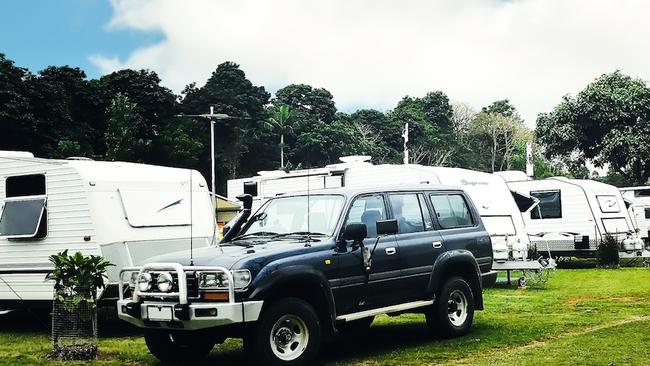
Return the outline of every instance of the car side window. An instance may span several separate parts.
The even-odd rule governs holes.
[[[444,195],[430,195],[430,199],[441,227],[446,229],[462,227],[473,226],[473,220],[467,203],[461,194],[446,194]]]
[[[371,196],[363,196],[356,199],[353,203],[348,213],[345,223],[345,225],[353,223],[362,223],[366,225],[367,229],[367,238],[373,238],[377,236],[376,222],[387,218],[385,205],[383,197],[380,195],[373,195]]]
[[[417,194],[390,194],[389,199],[394,218],[398,221],[398,233],[407,233],[420,232],[425,230],[421,206]]]

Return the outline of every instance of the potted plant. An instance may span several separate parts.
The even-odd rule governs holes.
[[[105,287],[106,271],[112,264],[101,256],[85,256],[78,252],[70,256],[67,250],[48,257],[54,268],[46,276],[46,280],[54,280],[54,296],[52,316],[52,331],[53,347],[52,358],[67,360],[95,359],[97,351],[97,292]]]

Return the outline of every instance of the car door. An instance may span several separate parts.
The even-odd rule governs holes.
[[[478,213],[473,210],[462,192],[437,192],[429,194],[429,198],[433,208],[437,222],[440,227],[444,246],[446,250],[458,250],[462,249],[469,250],[473,254],[482,270],[487,270],[491,267],[492,259],[489,246],[481,245],[477,242],[476,229],[478,225]]]
[[[431,215],[423,194],[415,192],[411,193],[400,192],[388,194],[392,216],[398,221],[398,232],[396,239],[400,250],[401,278],[400,294],[403,300],[415,300],[422,299],[426,294],[434,262],[443,249],[442,244],[442,238],[439,232],[435,231]]]
[[[362,248],[349,243],[347,251],[337,255],[339,276],[334,292],[337,306],[343,314],[384,306],[395,303],[399,286],[400,273],[399,250],[394,234],[380,237],[372,257],[372,263],[370,271],[366,271],[363,263]],[[383,194],[370,194],[356,197],[347,213],[343,228],[349,223],[362,223],[366,225],[368,234],[363,243],[367,247],[372,250],[377,240],[376,221],[388,219],[387,205]]]

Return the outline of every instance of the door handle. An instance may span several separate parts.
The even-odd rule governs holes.
[[[434,241],[432,244],[432,245],[434,249],[438,249],[442,248],[442,242],[438,241]]]
[[[392,255],[396,254],[396,248],[392,247],[390,247],[385,249],[385,253],[388,255]]]

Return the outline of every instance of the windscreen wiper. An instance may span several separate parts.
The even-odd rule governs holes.
[[[293,236],[327,236],[327,234],[317,232],[301,231],[295,231],[297,232],[293,232],[278,234],[274,235],[271,239],[275,239],[284,237]]]
[[[278,235],[278,233],[261,231],[262,232],[255,232],[247,234],[239,235],[232,239],[232,241],[248,238],[253,237],[262,236],[272,236],[274,237]]]

